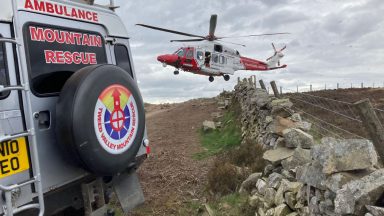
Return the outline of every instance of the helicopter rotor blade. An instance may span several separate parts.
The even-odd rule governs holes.
[[[237,43],[230,42],[221,40],[217,40],[225,43],[234,44],[232,45],[237,45],[241,46],[246,47],[246,45]]]
[[[275,43],[272,43],[273,50],[275,51],[275,55],[277,51],[274,44]]]
[[[187,39],[183,40],[170,40],[170,42],[192,42],[203,41],[206,39]]]
[[[280,52],[286,49],[286,44],[284,47],[279,50],[279,52]]]
[[[209,36],[213,38],[214,36],[215,31],[217,23],[217,16],[218,15],[214,14],[212,15],[211,16],[210,21],[209,32]]]
[[[148,28],[157,30],[166,32],[175,34],[179,34],[180,35],[192,37],[205,38],[204,36],[196,35],[188,33],[182,32],[177,31],[163,28],[158,27],[144,24],[136,24],[136,25]]]
[[[235,38],[250,37],[268,36],[278,35],[289,34],[291,33],[285,32],[281,32],[279,33],[272,33],[256,34],[249,35],[235,36],[221,37],[217,37],[220,39],[227,38]]]

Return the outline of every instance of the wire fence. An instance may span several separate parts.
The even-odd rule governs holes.
[[[370,83],[364,82],[356,83],[347,83],[343,82],[345,83],[327,83],[321,84],[317,83],[311,84],[305,84],[297,85],[294,87],[290,87],[295,89],[291,89],[292,92],[297,92],[295,93],[302,92],[308,92],[326,90],[348,89],[359,88],[384,88],[384,82],[376,82]]]
[[[288,89],[281,86],[279,90],[275,81],[270,81],[271,88],[265,84],[263,80],[259,80],[260,87],[266,90],[269,94],[273,94],[278,97],[284,93],[293,103],[293,111],[299,113],[304,119],[313,125],[311,133],[315,135],[319,138],[326,136],[330,136],[340,138],[361,138],[372,139],[372,134],[377,132],[377,130],[383,130],[381,124],[384,125],[384,105],[383,90],[378,88],[384,88],[384,82],[380,85],[374,83],[370,86],[365,85],[363,82],[358,84],[352,82],[349,87],[344,83],[336,83],[336,85],[330,87],[325,84],[323,88],[319,85],[314,85],[310,84],[308,89],[297,86],[296,89]],[[377,105],[372,111],[371,103],[364,101],[360,101],[358,106],[354,103],[367,98],[373,99],[372,104]],[[256,78],[252,76],[252,82],[257,85]],[[380,125],[372,127],[367,125],[371,124],[373,121],[375,125]],[[324,90],[334,89],[338,91],[324,91]],[[376,134],[373,139],[379,139]],[[339,89],[347,89],[349,90],[339,90]],[[365,112],[370,109],[369,113]],[[382,139],[384,141],[384,137]]]
[[[291,89],[284,89],[287,95],[294,104],[292,108],[294,111],[300,113],[303,118],[313,124],[313,128],[312,133],[319,138],[327,136],[330,136],[338,138],[365,138],[370,139],[355,108],[353,103],[315,95],[309,92],[298,92]],[[375,111],[381,123],[384,124],[384,110],[375,108]]]

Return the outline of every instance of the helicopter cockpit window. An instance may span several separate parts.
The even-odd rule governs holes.
[[[214,63],[218,63],[219,59],[219,56],[215,54],[212,55],[213,61]]]
[[[203,60],[203,52],[201,51],[197,51],[197,59],[199,60]]]
[[[193,58],[193,50],[191,49],[189,49],[186,54],[186,58],[191,59]]]
[[[214,51],[219,52],[221,53],[223,50],[223,49],[222,45],[215,44],[214,47]]]
[[[176,53],[179,57],[183,57],[184,55],[184,51],[185,50],[181,49],[176,52]]]

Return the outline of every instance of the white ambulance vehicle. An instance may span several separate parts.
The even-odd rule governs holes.
[[[89,0],[1,0],[0,15],[0,215],[113,215],[113,210],[107,208],[111,194],[115,194],[125,212],[145,201],[135,170],[149,154],[149,142],[146,135],[143,101],[137,85],[135,72],[133,66],[128,34],[121,19],[116,15],[113,0],[106,6],[100,6]]]

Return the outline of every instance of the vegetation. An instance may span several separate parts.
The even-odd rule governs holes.
[[[232,109],[225,113],[221,121],[223,124],[222,128],[205,132],[201,128],[200,131],[201,141],[202,145],[205,149],[205,151],[196,154],[193,156],[197,159],[203,159],[216,154],[223,152],[223,150],[227,150],[236,146],[240,145],[241,141],[241,130],[238,123],[236,112]]]
[[[247,216],[254,216],[256,209],[248,205],[248,196],[244,194],[233,193],[222,197],[205,205],[197,201],[191,200],[186,202],[182,205],[178,211],[177,215],[183,216],[198,215],[208,215],[203,213],[208,211],[206,205],[208,206],[216,216],[240,216],[238,215]]]
[[[248,140],[242,142],[240,123],[240,108],[237,103],[233,103],[226,112],[220,121],[223,123],[222,128],[205,132],[200,129],[201,142],[205,150],[193,156],[197,159],[203,159],[211,156],[215,156],[213,165],[208,174],[207,190],[211,196],[208,201],[208,205],[212,208],[216,215],[254,215],[255,210],[248,205],[247,195],[242,195],[237,192],[242,182],[253,172],[262,172],[265,166],[265,162],[262,156],[264,151],[261,145],[257,144],[255,140]],[[205,211],[205,207],[202,205],[200,207]],[[193,205],[192,209],[196,209],[196,205]]]

